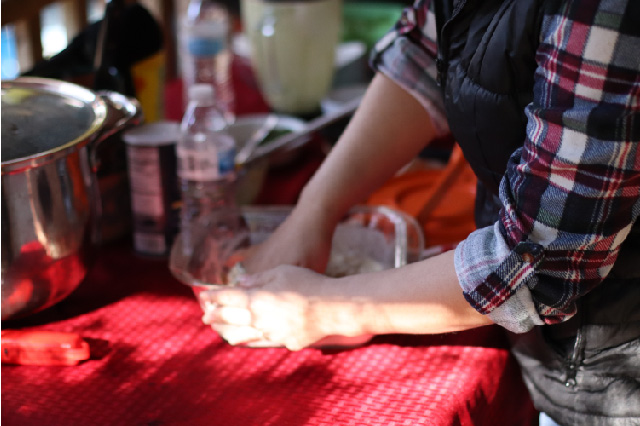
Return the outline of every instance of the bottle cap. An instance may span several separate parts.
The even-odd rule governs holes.
[[[205,83],[199,83],[191,86],[188,90],[188,95],[189,101],[208,102],[213,101],[214,95],[214,90],[212,85]]]

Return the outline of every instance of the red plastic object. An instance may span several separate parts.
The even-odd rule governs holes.
[[[90,345],[76,333],[48,331],[1,330],[2,364],[35,365],[75,365],[84,360],[89,359],[90,355]]]

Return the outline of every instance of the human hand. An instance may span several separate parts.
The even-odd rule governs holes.
[[[293,266],[283,265],[269,271],[251,276],[234,287],[216,289],[201,293],[200,297],[204,311],[203,322],[210,325],[229,343],[235,345],[267,340],[277,346],[283,346],[291,350],[298,350],[312,345],[330,335],[357,336],[364,334],[357,322],[357,304],[347,300],[346,295],[341,292],[336,280],[303,268]]]
[[[304,267],[320,273],[325,272],[331,248],[331,243],[335,225],[324,222],[322,216],[309,211],[302,212],[297,209],[286,219],[266,241],[259,245],[253,246],[245,255],[242,261],[245,269],[250,274],[267,271],[280,265],[286,264]]]

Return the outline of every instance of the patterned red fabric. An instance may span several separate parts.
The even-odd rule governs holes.
[[[78,332],[91,344],[91,359],[73,367],[2,366],[2,424],[23,426],[154,425],[519,425],[529,425],[534,412],[514,360],[506,349],[503,333],[496,327],[438,336],[380,336],[365,347],[334,353],[311,349],[293,353],[283,349],[251,349],[230,346],[200,321],[201,311],[190,290],[172,277],[164,260],[152,260],[136,257],[124,243],[102,248],[87,278],[71,296],[48,310],[19,321],[3,322],[3,327]]]

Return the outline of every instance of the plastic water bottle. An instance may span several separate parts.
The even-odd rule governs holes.
[[[249,245],[249,231],[236,203],[235,184],[236,180],[235,165],[235,143],[232,137],[224,131],[224,119],[214,100],[213,86],[206,84],[196,84],[189,89],[190,101],[181,126],[181,135],[177,145],[178,173],[182,196],[181,221],[181,231],[173,246],[170,261],[171,271],[182,281],[192,285],[197,283],[226,284],[229,271],[233,264],[229,262],[236,251]]]
[[[229,10],[224,4],[213,0],[191,0],[188,5],[187,14],[182,23],[181,34],[181,69],[185,95],[188,95],[189,88],[195,84],[203,83],[212,84],[217,97],[217,102],[227,121],[232,122],[234,117],[234,97],[231,76],[231,62],[232,54],[230,44],[230,34],[231,22]]]

